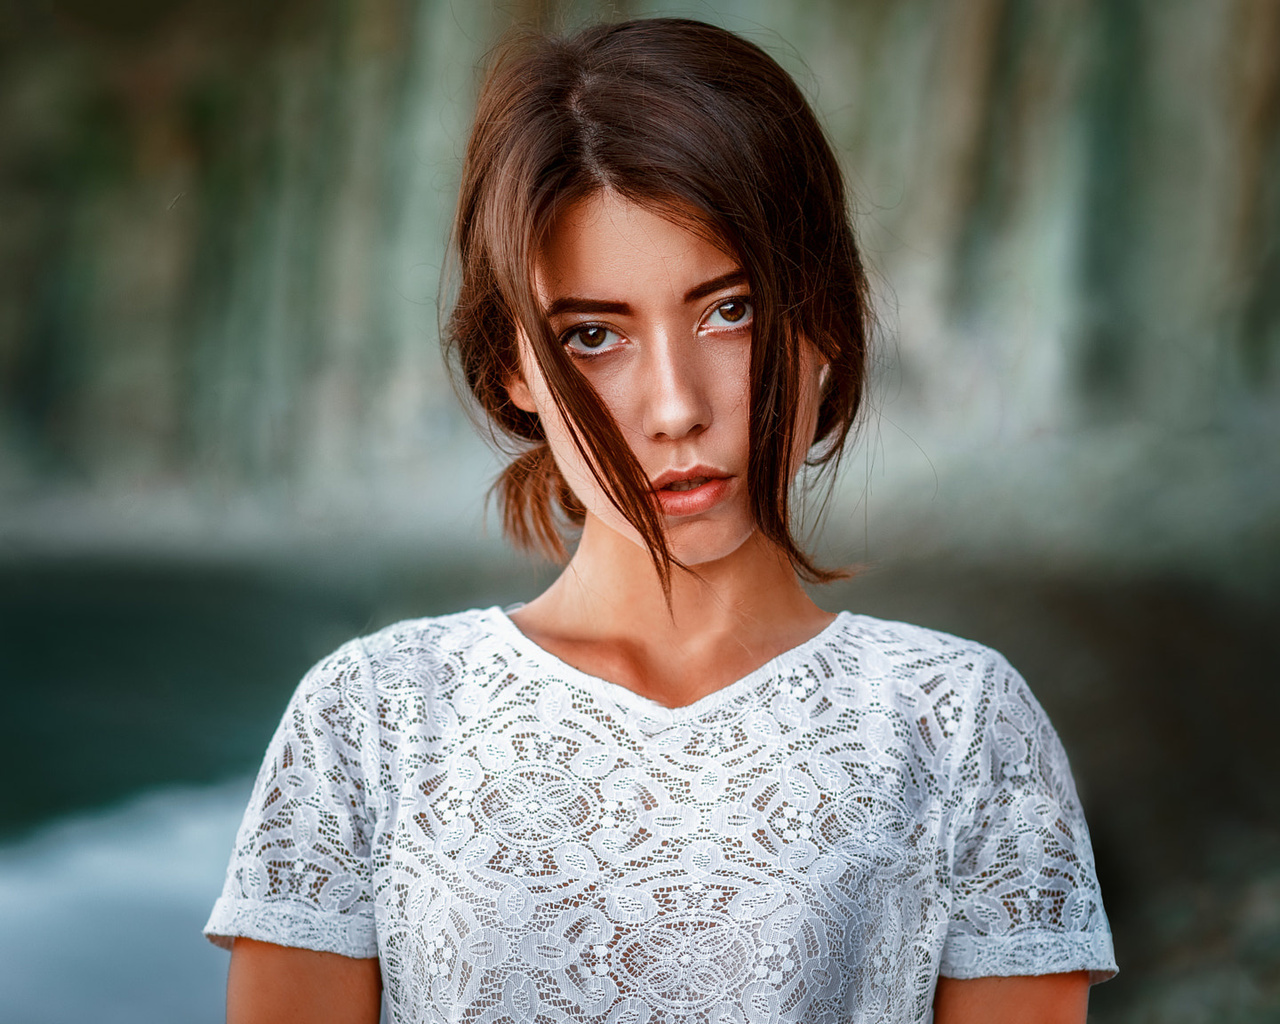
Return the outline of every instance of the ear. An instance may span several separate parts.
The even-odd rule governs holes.
[[[510,400],[517,408],[529,413],[536,413],[537,409],[532,393],[523,376],[519,374],[512,374],[505,380],[505,386]]]

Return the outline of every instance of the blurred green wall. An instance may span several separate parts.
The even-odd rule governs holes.
[[[980,554],[1185,565],[1256,575],[1280,553],[1280,61],[1280,6],[1269,0],[969,0],[814,0],[786,5],[738,0],[698,4],[331,0],[325,3],[9,0],[0,12],[0,552],[149,543],[158,533],[198,547],[242,520],[267,538],[306,519],[325,531],[372,530],[427,544],[462,492],[478,493],[492,465],[471,433],[439,365],[436,298],[459,160],[483,51],[511,24],[573,25],[600,15],[682,13],[720,22],[762,43],[796,74],[819,108],[846,163],[884,320],[868,446],[833,518],[876,558],[887,552],[976,548]]]

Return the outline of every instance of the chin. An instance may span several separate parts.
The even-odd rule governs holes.
[[[740,526],[735,529],[727,528],[728,524],[698,523],[689,525],[686,530],[678,526],[668,534],[668,542],[673,557],[687,566],[691,567],[719,562],[736,554],[745,548],[755,532],[755,527]]]
[[[710,518],[674,523],[669,527],[667,535],[669,551],[674,559],[690,567],[709,565],[729,558],[749,547],[756,530],[754,523],[747,523],[736,517]],[[589,515],[589,520],[596,520],[588,528],[593,531],[602,525],[608,533],[633,545],[648,558],[646,546],[637,531],[612,509],[607,515],[597,517]]]

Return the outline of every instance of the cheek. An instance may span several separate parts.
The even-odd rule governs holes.
[[[521,398],[527,398],[527,410],[535,413],[540,420],[546,441],[559,471],[573,493],[589,512],[611,523],[615,528],[628,535],[634,533],[628,522],[616,510],[596,481],[587,463],[574,442],[564,418],[552,398],[549,387],[527,345],[522,342],[520,355],[523,379],[517,386],[509,385],[513,400],[524,409]],[[607,406],[612,407],[608,395],[602,394]],[[633,538],[639,543],[638,535]]]
[[[581,479],[590,479],[590,475],[564,420],[548,393],[544,391],[535,391],[538,415],[548,444],[559,468],[576,493],[582,497],[579,487]]]
[[[522,338],[520,347],[521,379],[507,383],[508,392],[513,402],[521,409],[536,414],[542,426],[544,435],[562,475],[574,486],[578,475],[577,470],[581,461],[564,421],[536,362]]]
[[[566,426],[539,366],[529,349],[527,342],[521,334],[519,345],[519,351],[522,379],[508,385],[508,391],[516,405],[525,410],[536,414],[543,428],[544,434],[559,464],[561,452],[566,450],[576,452]]]
[[[555,404],[545,383],[540,377],[531,374],[529,385],[536,411],[543,428],[543,432],[556,464],[569,487],[586,508],[594,513],[612,510],[612,506],[601,490],[573,439],[564,418]]]

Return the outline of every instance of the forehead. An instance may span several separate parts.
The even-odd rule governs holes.
[[[692,209],[686,217],[660,213],[606,190],[571,204],[557,215],[539,252],[536,279],[540,297],[545,303],[564,296],[599,297],[647,296],[651,298],[685,294],[691,287],[739,268],[739,261],[726,247],[711,240],[713,233]]]

